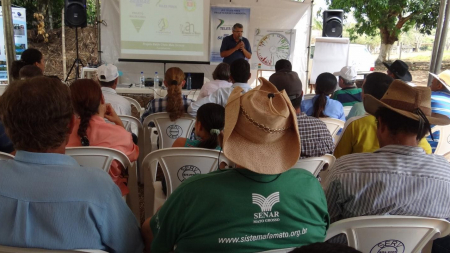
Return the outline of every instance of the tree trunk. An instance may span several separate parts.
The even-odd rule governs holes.
[[[386,44],[382,43],[380,47],[380,52],[378,57],[376,61],[376,64],[379,64],[386,61],[388,53],[389,53],[392,47],[392,44]]]
[[[380,52],[378,57],[376,61],[376,64],[381,64],[381,63],[386,61],[387,57],[387,55],[390,51],[394,42],[398,41],[398,35],[397,35],[392,30],[392,32],[387,29],[387,27],[382,27],[378,29],[380,29],[381,41]]]
[[[48,15],[49,29],[52,30],[53,30],[53,21],[52,10],[52,6],[50,3],[48,6]]]

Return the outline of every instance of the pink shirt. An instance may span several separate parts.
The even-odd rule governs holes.
[[[203,85],[197,98],[197,101],[204,97],[206,97],[208,96],[220,88],[225,88],[230,87],[233,85],[230,82],[222,80],[213,80]]]
[[[96,115],[91,118],[86,132],[91,146],[98,146],[116,149],[127,155],[131,162],[133,162],[137,160],[139,153],[139,147],[133,143],[131,134],[122,127],[114,124],[106,123],[102,117]],[[113,161],[109,173],[113,180],[119,187],[122,191],[122,195],[126,195],[129,191],[126,185],[128,179],[122,175],[122,166],[117,161]],[[76,117],[75,126],[69,138],[69,141],[66,147],[76,147],[81,146],[81,139],[77,133],[79,127],[80,119]]]

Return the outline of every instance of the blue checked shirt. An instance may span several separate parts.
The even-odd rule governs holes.
[[[450,117],[450,94],[446,92],[442,92],[440,91],[438,92],[432,92],[431,98],[431,102],[432,112],[444,115],[448,117]],[[430,145],[432,149],[433,154],[434,153],[439,141],[440,135],[440,131],[433,132],[434,142],[429,134],[426,138]]]
[[[145,118],[151,114],[156,113],[162,112],[166,112],[167,102],[167,96],[163,98],[154,99],[148,103],[147,108],[144,113],[141,117],[141,122],[144,122]],[[186,95],[182,95],[183,104],[184,108],[184,111],[187,112],[187,110],[192,101],[191,99],[188,99]]]

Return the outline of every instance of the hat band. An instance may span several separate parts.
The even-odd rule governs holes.
[[[387,104],[388,105],[400,110],[407,111],[413,113],[415,109],[420,108],[425,115],[427,116],[431,116],[431,112],[432,112],[431,108],[422,106],[416,106],[412,103],[390,99],[381,99],[381,102],[383,102]]]
[[[285,131],[291,127],[287,127],[276,129],[272,129],[264,125],[257,122],[249,116],[249,114],[244,110],[242,106],[241,107],[240,106],[242,114],[246,117],[245,118],[248,120],[254,125],[259,128],[265,132],[272,134],[273,133],[280,133]]]

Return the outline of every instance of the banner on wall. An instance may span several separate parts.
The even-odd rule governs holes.
[[[16,56],[17,60],[20,59],[22,53],[26,50],[28,46],[27,41],[27,36],[26,13],[26,8],[18,8],[12,7],[12,13],[14,30],[15,48]],[[4,81],[7,80],[7,71],[6,60],[5,51],[6,53],[4,38],[2,9],[0,7],[0,81]]]
[[[254,69],[270,70],[274,70],[276,62],[281,59],[286,59],[293,62],[293,54],[295,46],[296,29],[276,29],[278,30],[260,29],[259,28],[255,30],[254,44],[252,48],[251,68]]]
[[[223,7],[211,6],[211,31],[210,36],[211,40],[210,49],[211,49],[210,56],[210,65],[217,65],[222,62],[223,58],[220,55],[220,49],[222,42],[223,38],[232,34],[232,28],[234,24],[239,23],[243,25],[244,29],[243,37],[248,38],[249,33],[248,32],[250,16],[250,8]]]

